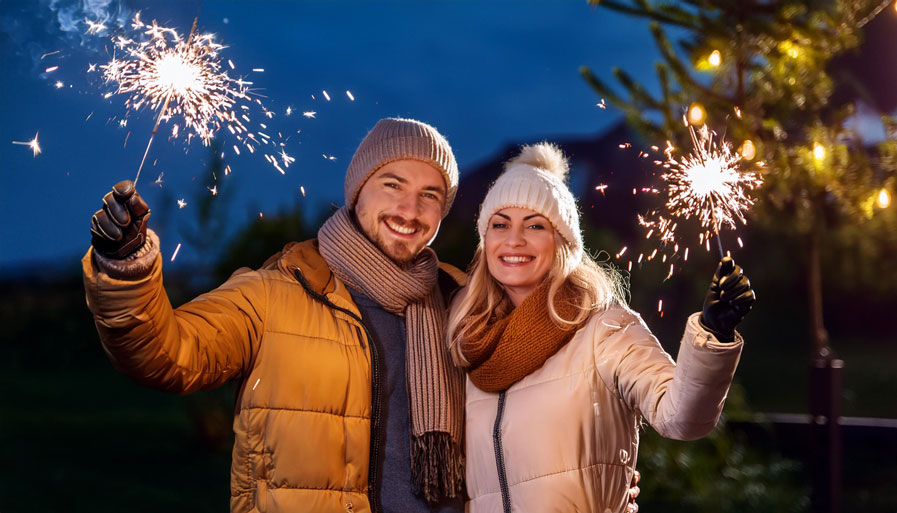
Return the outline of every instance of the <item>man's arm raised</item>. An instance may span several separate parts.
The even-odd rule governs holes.
[[[149,211],[131,183],[119,183],[104,199],[104,207],[92,217],[93,245],[82,260],[87,301],[105,350],[116,368],[143,385],[173,393],[185,393],[217,387],[244,374],[248,369],[261,337],[267,302],[264,283],[254,271],[232,277],[220,287],[176,309],[172,307],[162,285],[162,265],[158,237],[145,227]]]

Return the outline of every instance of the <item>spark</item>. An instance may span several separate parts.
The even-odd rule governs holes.
[[[253,68],[252,71],[254,72],[263,73],[265,71],[264,68]]]
[[[128,121],[125,117],[125,119],[121,119],[118,124],[119,124],[119,126],[123,128],[127,126]]]
[[[107,28],[103,21],[93,21],[87,19],[83,20],[88,27],[87,34],[92,35],[97,35],[101,32],[105,31]]]
[[[324,96],[327,101],[330,101],[331,99],[329,95],[326,90],[322,90],[322,92]]]
[[[63,87],[64,87],[64,83],[61,81],[56,81],[54,85],[55,88],[59,89]]]
[[[616,256],[617,259],[621,258],[626,252],[627,251],[627,247],[625,245]]]
[[[182,244],[180,243],[179,242],[170,260],[172,262],[174,261],[180,249]]]
[[[302,114],[307,118],[315,118],[316,114],[316,112],[314,111],[306,111]]]
[[[43,54],[40,58],[40,60],[42,60],[46,57],[56,54],[60,53],[61,51],[62,50],[58,50],[56,51],[50,52]]]
[[[85,122],[86,122],[91,118],[94,113],[93,111],[85,118]]]
[[[663,308],[663,300],[661,299],[659,299],[658,304],[658,312],[662,312]]]
[[[335,156],[329,156],[325,154],[322,154],[322,157],[325,159],[333,161],[337,159],[336,158]]]
[[[604,98],[601,98],[600,102],[595,105],[602,109],[606,109],[606,105],[605,100]]]
[[[303,197],[307,196],[306,195],[305,189],[304,186],[300,186],[300,191]]]
[[[35,157],[42,152],[41,148],[38,141],[38,136],[39,132],[38,130],[32,140],[24,142],[16,141],[12,141],[12,144],[19,145],[29,146],[33,152],[33,157]]]
[[[600,191],[602,195],[605,195],[605,192],[608,187],[608,185],[606,184],[601,184],[597,186],[596,185],[595,190]]]
[[[160,186],[161,187],[163,183],[163,180],[164,172],[161,172],[157,178],[154,182],[156,184]]]
[[[93,63],[89,63],[87,72],[95,72],[97,67],[97,65]]]
[[[45,73],[49,73],[55,71],[59,69],[59,67],[57,64],[56,66],[52,66],[45,69]]]
[[[292,108],[288,106],[285,113],[286,116],[291,116],[292,112]]]
[[[230,166],[228,165],[226,165],[225,170],[225,176],[228,176],[232,171]]]
[[[182,209],[188,205],[188,204],[184,198],[177,200],[177,202],[179,209]]]
[[[211,193],[212,196],[217,196],[218,194],[218,192],[217,185],[215,185],[211,187],[207,187]]]
[[[713,50],[708,59],[709,64],[714,67],[718,67],[722,61],[721,53],[717,50]]]
[[[346,92],[347,97],[352,101],[355,101],[355,98],[353,94],[348,90]]]
[[[281,156],[283,163],[284,167],[288,168],[291,163],[295,161],[295,158],[288,155],[282,147],[281,149],[280,156]]]

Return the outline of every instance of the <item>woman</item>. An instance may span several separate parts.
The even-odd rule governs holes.
[[[638,449],[639,428],[643,419],[664,437],[687,440],[703,437],[716,425],[742,349],[742,338],[733,331],[755,301],[748,280],[730,258],[723,259],[714,275],[702,312],[691,315],[687,322],[676,364],[663,349],[636,312],[626,308],[622,280],[611,268],[597,265],[583,249],[576,202],[564,182],[569,164],[554,145],[544,143],[524,148],[519,156],[509,161],[483,201],[478,221],[480,241],[467,284],[453,301],[447,332],[454,362],[468,371],[466,407],[466,444],[468,511],[473,513],[509,511],[625,512]]]

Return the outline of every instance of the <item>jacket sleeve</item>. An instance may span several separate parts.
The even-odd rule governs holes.
[[[176,309],[172,308],[162,283],[162,260],[157,248],[142,257],[142,271],[140,262],[116,270],[97,262],[103,257],[93,254],[92,247],[82,260],[87,303],[92,313],[104,349],[115,367],[142,385],[168,392],[184,394],[196,391],[215,388],[243,375],[250,367],[261,337],[267,304],[265,285],[258,272],[248,272],[234,276],[218,288],[200,296]],[[158,247],[158,240],[153,233],[151,238]]]
[[[718,421],[741,354],[743,339],[736,332],[736,341],[728,343],[720,342],[698,323],[699,313],[692,314],[688,319],[676,362],[665,352],[656,338],[636,313],[619,308],[610,310],[601,316],[594,328],[595,362],[600,378],[630,409],[639,413],[661,436],[681,440],[691,440],[703,437],[710,433]]]

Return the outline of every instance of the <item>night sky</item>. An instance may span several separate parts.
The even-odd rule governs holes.
[[[620,119],[618,113],[595,106],[600,99],[577,74],[580,64],[609,79],[612,66],[622,65],[638,78],[653,83],[653,63],[658,59],[645,23],[589,6],[585,1],[369,2],[206,1],[199,6],[199,32],[211,32],[227,47],[219,56],[235,63],[233,74],[253,81],[252,90],[276,116],[266,123],[286,140],[285,151],[297,160],[281,175],[259,155],[226,153],[232,197],[227,208],[228,236],[260,213],[272,215],[301,203],[311,214],[342,200],[343,173],[356,146],[378,118],[390,116],[412,117],[433,124],[450,139],[463,174],[510,142],[594,135]],[[125,116],[124,95],[103,98],[115,85],[104,84],[100,73],[87,71],[90,64],[106,64],[111,54],[110,34],[139,10],[143,21],[156,20],[187,34],[197,11],[197,2],[11,1],[0,1],[0,143],[0,267],[11,271],[25,265],[72,265],[89,246],[89,219],[110,187],[120,179],[134,179],[156,115],[147,109]],[[208,172],[211,150],[199,144],[169,139],[170,126],[163,122],[137,186],[154,211],[151,226],[160,231],[164,254],[170,255],[179,240],[179,225],[195,222],[191,204]],[[85,20],[105,19],[109,30],[97,35],[88,35]],[[10,143],[31,140],[37,131],[43,153],[33,158],[30,148]],[[173,266],[197,261],[186,245]],[[303,117],[302,112],[316,111],[315,119]],[[179,210],[176,200],[182,198],[189,203]],[[223,136],[225,150],[234,141]],[[153,183],[162,173],[162,186]]]

